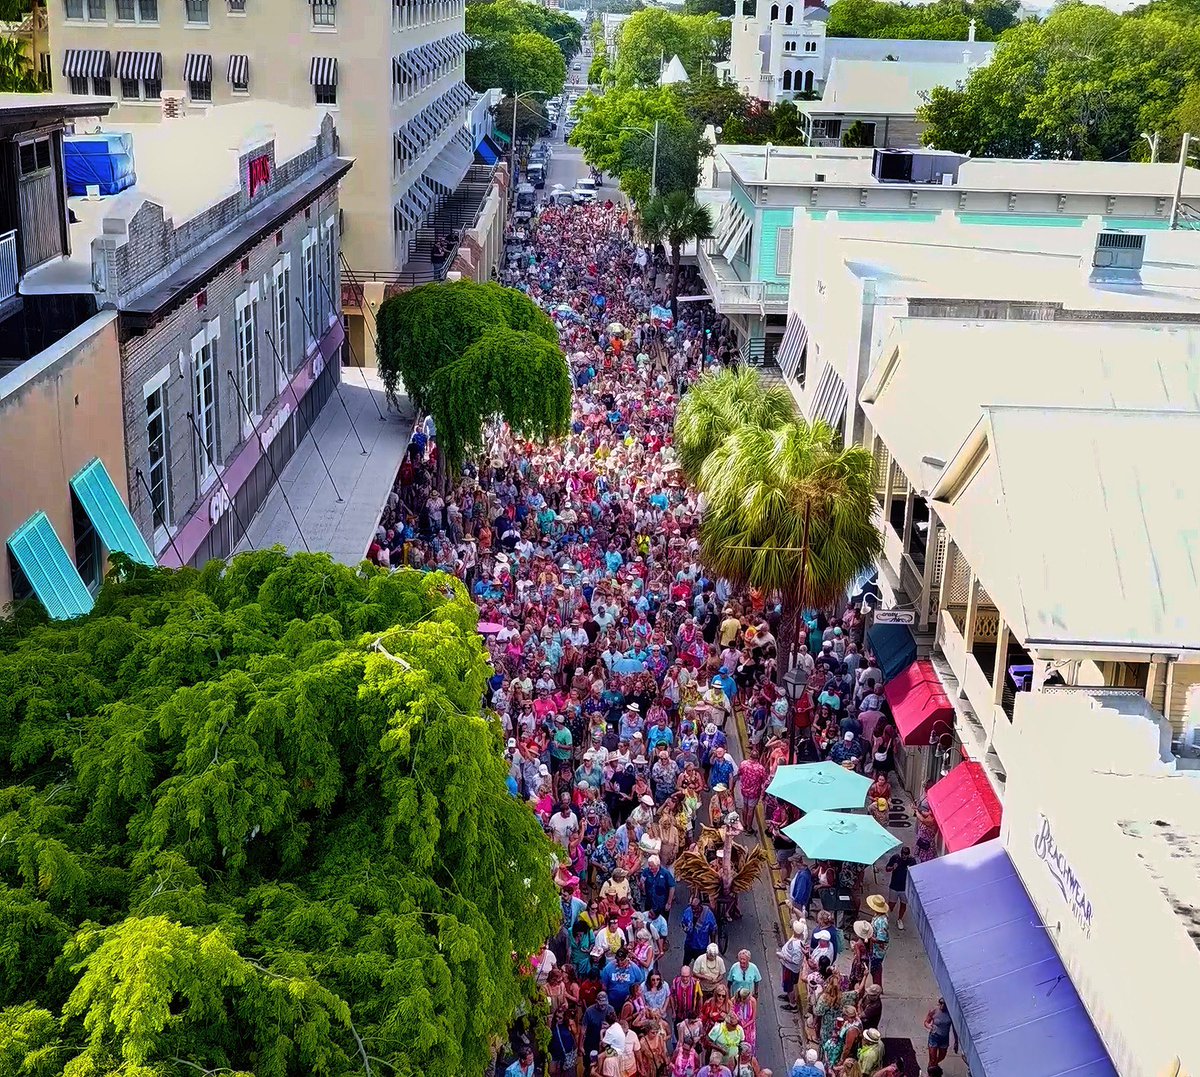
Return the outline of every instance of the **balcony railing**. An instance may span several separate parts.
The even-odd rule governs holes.
[[[17,234],[16,229],[0,235],[0,303],[18,294],[19,273],[17,253]]]

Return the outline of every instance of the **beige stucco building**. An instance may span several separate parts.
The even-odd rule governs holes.
[[[126,472],[120,352],[114,311],[105,311],[92,317],[39,355],[0,378],[0,460],[7,464],[0,468],[0,536],[15,536],[43,513],[90,591],[97,588],[105,570],[106,551],[88,517],[78,511],[71,480],[97,458],[109,475],[121,483]],[[0,548],[0,611],[13,602],[15,581],[19,590],[25,581],[7,541]]]
[[[357,279],[399,282],[410,258],[426,270],[428,257],[417,257],[431,217],[461,184],[472,162],[474,146],[464,122],[472,95],[464,81],[464,0],[403,0],[377,5],[340,5],[331,0],[56,0],[50,7],[54,89],[61,93],[114,96],[118,121],[204,111],[214,104],[259,99],[333,112],[340,141],[339,152],[355,158],[355,168],[342,185],[342,247]],[[347,311],[351,339],[364,340],[357,306]]]

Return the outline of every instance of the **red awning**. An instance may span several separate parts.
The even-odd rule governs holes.
[[[926,795],[930,809],[936,821],[947,852],[957,852],[999,836],[1002,809],[981,764],[973,761],[964,761],[955,766],[947,775],[928,789]]]
[[[891,707],[903,744],[907,746],[928,746],[935,732],[939,734],[952,732],[954,724],[953,708],[929,660],[917,660],[885,684],[884,693]]]

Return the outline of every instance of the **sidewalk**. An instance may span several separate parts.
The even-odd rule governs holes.
[[[889,949],[884,971],[883,1017],[879,1028],[886,1040],[910,1040],[923,1076],[927,1062],[925,1016],[940,994],[921,941],[910,922],[900,931],[893,914]],[[769,1007],[778,1029],[782,1067],[777,1064],[774,1050],[759,1055],[765,1065],[773,1065],[776,1076],[786,1075],[793,1061],[802,1054],[805,1047],[802,1015],[779,1009],[776,999],[783,972],[775,953],[790,930],[790,915],[785,894],[773,889],[778,881],[773,846],[764,842],[770,868],[769,877],[760,881],[752,894],[763,937],[762,972],[772,983],[769,1005],[765,996],[759,1012],[760,1042],[764,1042],[763,1011]],[[915,830],[913,802],[904,789],[895,789],[888,830],[904,844],[913,845]],[[886,858],[865,873],[866,892],[886,894],[887,876],[883,869]],[[946,1077],[968,1077],[964,1058],[950,1053],[941,1065]],[[729,742],[737,761],[742,761],[746,732],[741,713],[737,717],[737,736]],[[848,968],[849,958],[845,954],[838,963],[843,972]],[[761,807],[755,825],[763,834],[763,820]],[[872,914],[864,910],[861,918],[870,919]],[[742,841],[754,840],[749,834]]]

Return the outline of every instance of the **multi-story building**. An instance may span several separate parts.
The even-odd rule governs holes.
[[[826,31],[829,10],[820,0],[798,0],[794,3],[776,2],[758,4],[754,14],[746,15],[740,3],[731,24],[730,60],[717,65],[718,71],[749,95],[768,102],[809,98],[824,91],[834,61],[898,62],[904,64],[959,64],[971,69],[990,61],[996,43],[976,41],[973,23],[966,41],[941,41],[828,37]]]
[[[459,186],[472,163],[474,148],[463,122],[471,94],[463,80],[468,39],[464,31],[464,0],[399,0],[371,7],[338,5],[332,0],[313,0],[300,4],[279,0],[55,0],[49,5],[56,91],[114,96],[119,121],[146,119],[168,112],[202,112],[215,105],[246,100],[336,112],[341,151],[354,155],[356,165],[343,186],[341,230],[346,259],[358,278],[398,281],[411,258],[423,279],[429,279],[427,222]],[[360,323],[347,326],[360,354],[374,348]],[[353,324],[362,318],[360,307],[346,311]]]
[[[1107,227],[1169,228],[1179,168],[1171,164],[973,159],[951,153],[830,148],[777,148],[757,146],[717,146],[698,197],[709,204],[717,218],[716,239],[703,244],[698,254],[700,269],[718,311],[732,319],[747,360],[773,362],[787,320],[793,267],[808,267],[823,257],[822,234],[804,230],[807,223],[821,224],[833,213],[842,224],[906,223],[934,228],[940,221],[985,227],[981,235],[1003,245],[1005,230],[1034,228],[1053,246],[1057,232],[1080,232],[1091,218],[1100,218]],[[1182,185],[1180,213],[1200,212],[1200,172],[1188,168]]]

